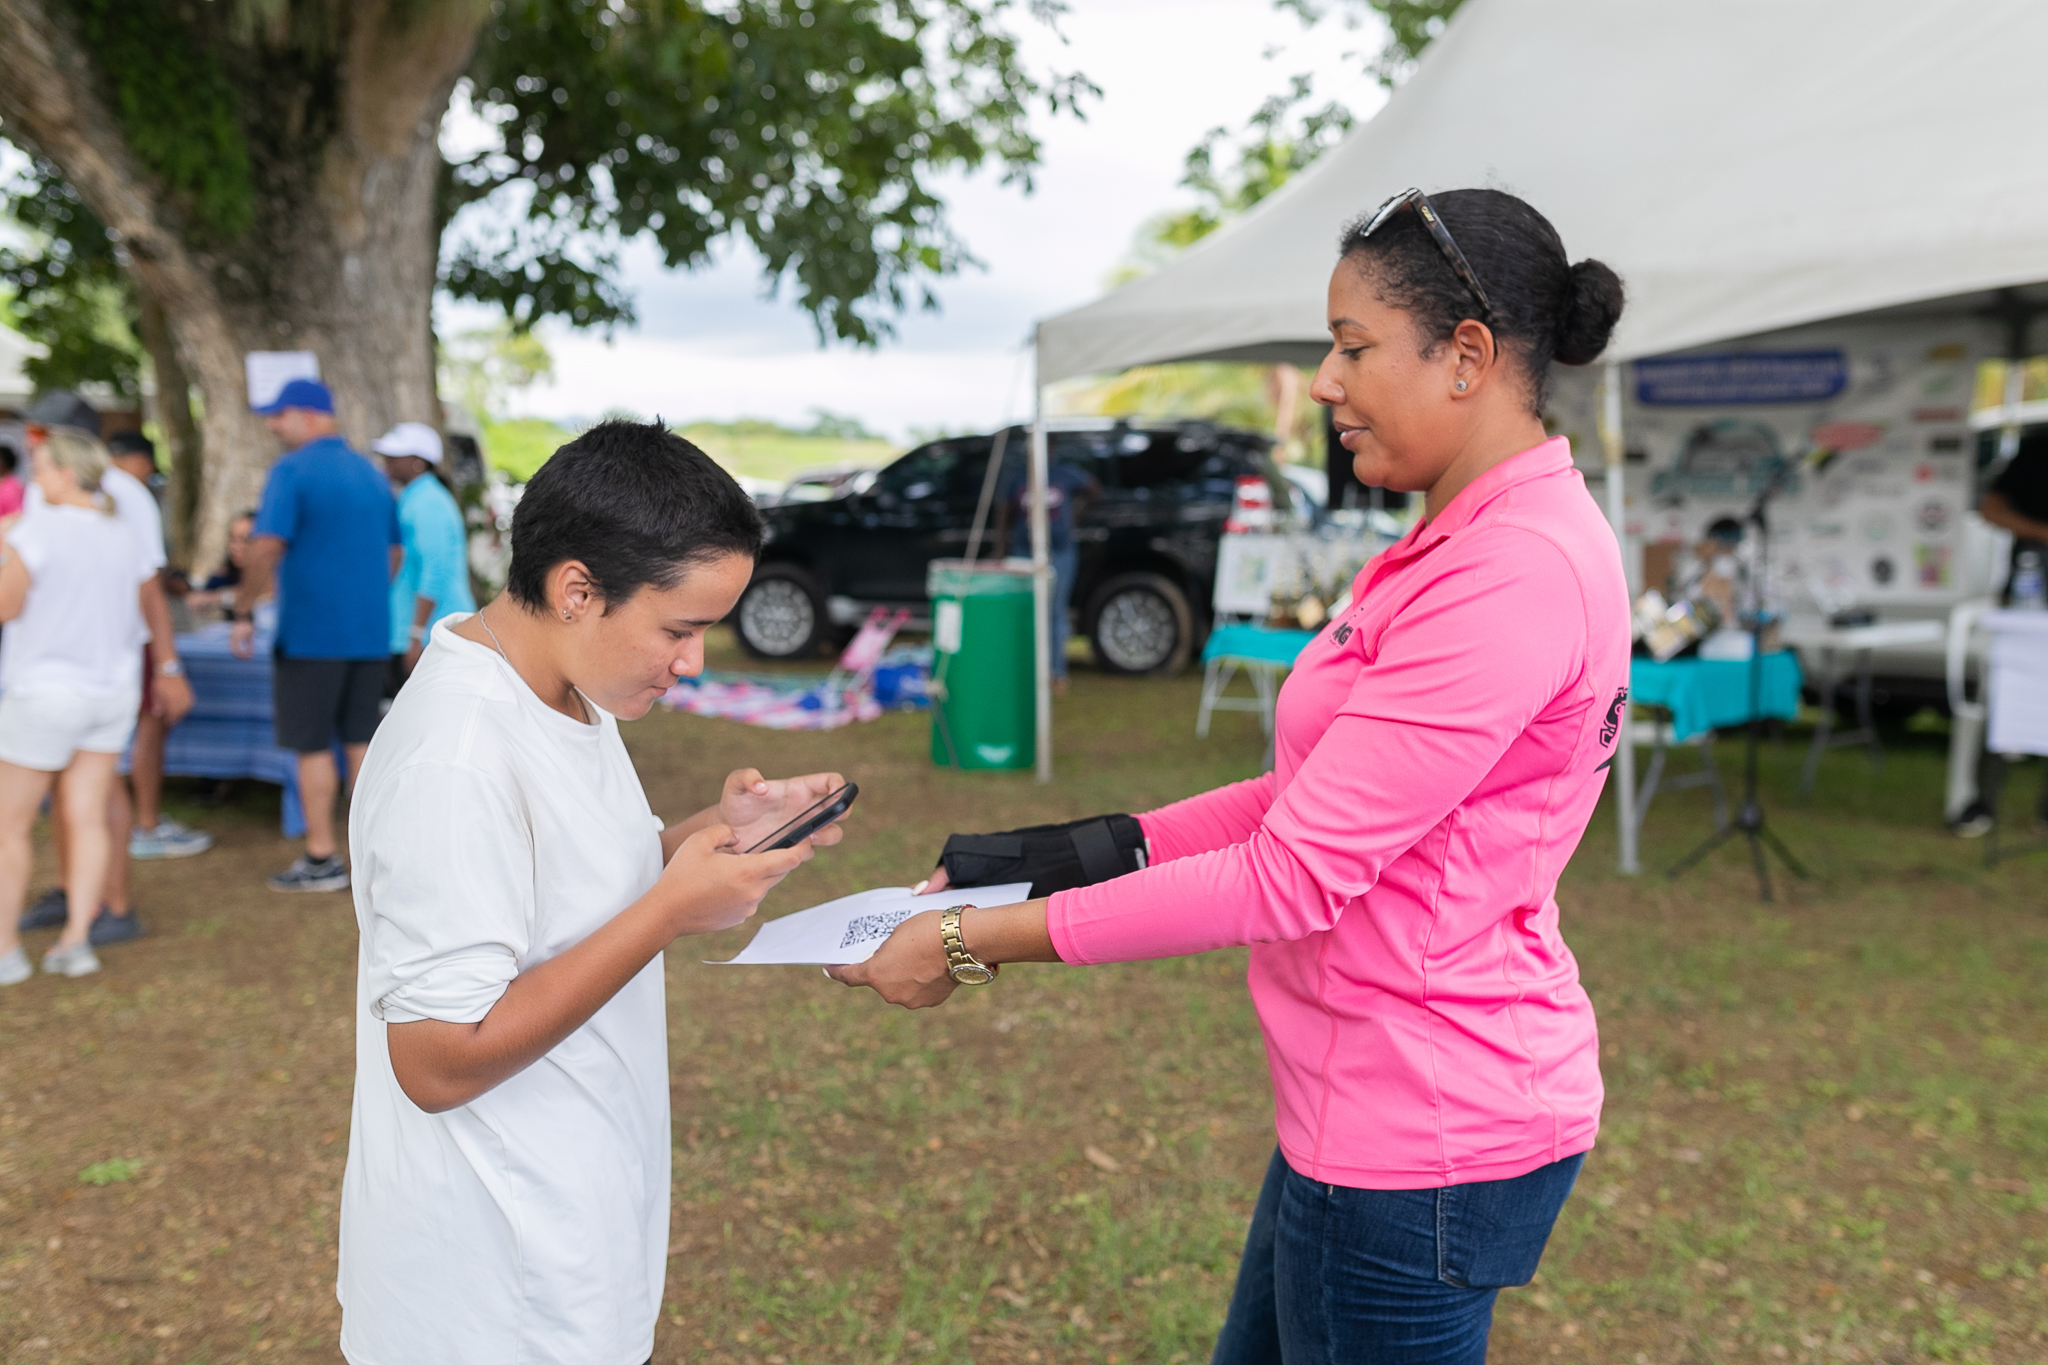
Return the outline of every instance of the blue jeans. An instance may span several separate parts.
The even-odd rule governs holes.
[[[1050,616],[1051,676],[1064,679],[1068,673],[1066,647],[1070,632],[1071,603],[1078,569],[1078,546],[1069,546],[1050,550],[1049,558],[1054,574]]]
[[[1254,1212],[1237,1284],[1211,1365],[1484,1365],[1493,1306],[1499,1287],[1524,1284],[1533,1277],[1550,1232],[1584,1159],[1579,1154],[1512,1179],[1427,1189],[1378,1191],[1323,1184],[1297,1174],[1276,1150]]]

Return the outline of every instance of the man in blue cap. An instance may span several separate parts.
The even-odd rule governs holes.
[[[350,777],[357,772],[379,717],[389,640],[389,587],[401,554],[401,536],[389,483],[369,459],[352,449],[338,434],[330,391],[317,380],[294,379],[268,405],[257,410],[288,451],[270,471],[261,501],[233,618],[231,648],[244,658],[254,654],[253,607],[277,582],[279,605],[273,684],[276,742],[296,753],[299,791],[307,827],[305,854],[267,883],[278,891],[336,891],[350,884],[337,844],[335,814],[341,783],[331,749],[337,739],[344,745]]]

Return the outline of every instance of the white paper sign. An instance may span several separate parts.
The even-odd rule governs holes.
[[[259,409],[272,403],[290,380],[303,378],[317,381],[320,377],[319,361],[315,353],[307,351],[258,351],[245,354],[245,369],[251,409]]]
[[[963,888],[915,897],[908,888],[882,888],[861,892],[764,923],[750,944],[729,962],[708,965],[841,965],[866,961],[902,921],[922,911],[967,903],[984,908],[1014,904],[1030,899],[1030,882]]]

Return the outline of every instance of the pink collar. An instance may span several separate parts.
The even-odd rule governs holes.
[[[1455,496],[1435,519],[1419,523],[1387,552],[1388,559],[1404,559],[1426,551],[1476,519],[1487,506],[1515,486],[1567,471],[1572,465],[1569,439],[1558,435],[1514,455],[1488,469]]]

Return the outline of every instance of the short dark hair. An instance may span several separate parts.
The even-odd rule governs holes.
[[[694,444],[656,423],[610,420],[595,425],[558,449],[529,481],[514,512],[507,592],[528,609],[546,610],[546,576],[557,564],[574,559],[584,564],[608,612],[645,586],[672,587],[693,566],[733,553],[756,558],[763,542],[763,522],[751,499],[730,476]]]
[[[154,442],[140,431],[131,429],[117,432],[107,437],[105,443],[110,453],[115,456],[140,455],[148,458],[154,468],[157,463],[157,450]]]
[[[1412,315],[1427,352],[1448,340],[1460,322],[1471,317],[1485,322],[1525,377],[1532,411],[1542,414],[1551,361],[1574,365],[1590,363],[1604,350],[1626,301],[1622,282],[1606,264],[1590,259],[1571,265],[1557,231],[1543,215],[1517,196],[1499,190],[1467,189],[1429,194],[1429,201],[1486,290],[1492,315],[1481,318],[1479,301],[1456,273],[1414,208],[1396,213],[1367,237],[1368,214],[1345,227],[1339,253],[1369,271],[1381,300]]]

